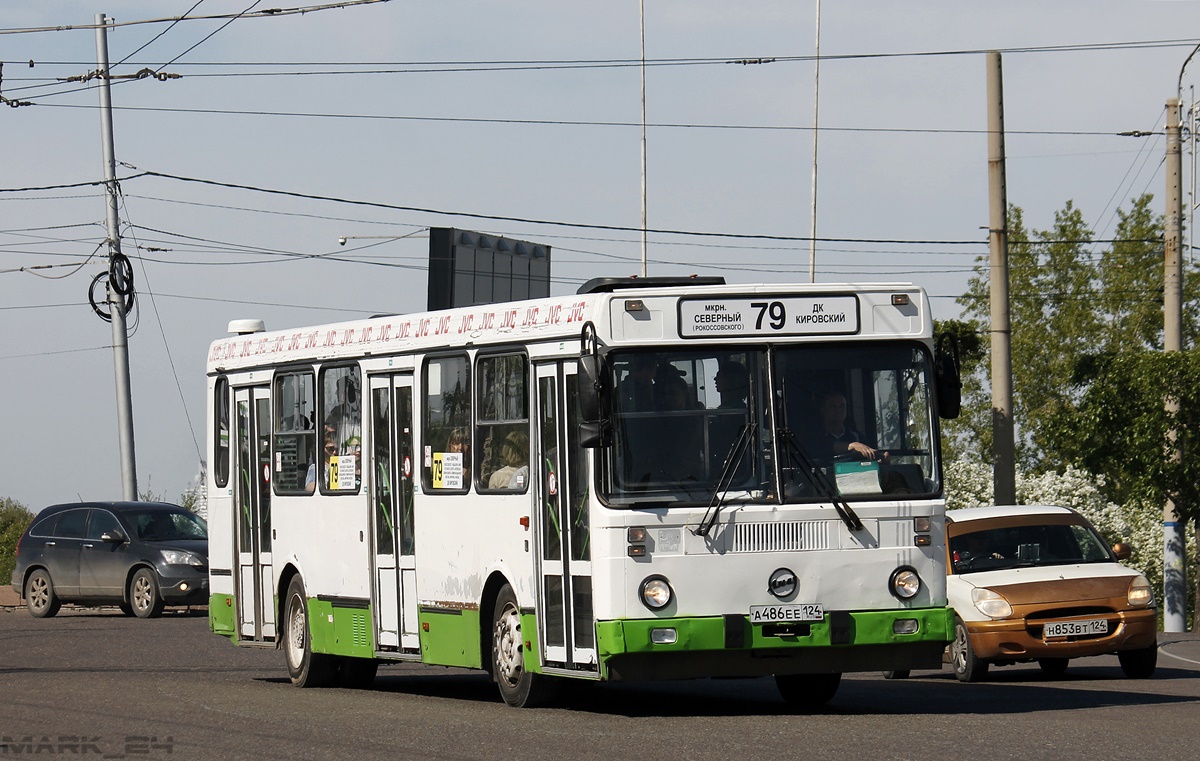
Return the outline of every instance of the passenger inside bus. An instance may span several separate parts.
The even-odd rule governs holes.
[[[449,436],[446,449],[447,453],[462,453],[462,478],[463,486],[467,487],[470,483],[471,462],[470,455],[470,437],[467,429],[460,427],[453,429]]]
[[[724,409],[746,408],[749,389],[749,374],[747,368],[740,362],[733,360],[729,360],[721,363],[714,379],[717,390],[721,397],[719,408]]]
[[[492,473],[488,481],[488,488],[496,490],[523,490],[528,480],[529,471],[528,464],[529,438],[526,433],[518,429],[509,433],[505,438],[501,446],[501,461],[503,465]]]
[[[651,412],[655,406],[654,385],[657,367],[657,357],[653,354],[642,353],[632,355],[625,377],[621,379],[619,386],[620,407],[623,412]]]

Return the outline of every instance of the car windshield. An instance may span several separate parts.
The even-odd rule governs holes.
[[[959,574],[1027,566],[1101,562],[1109,562],[1113,559],[1104,541],[1090,526],[1078,524],[1037,524],[988,529],[955,535],[950,538],[950,549],[954,572]]]
[[[139,539],[148,541],[203,540],[207,539],[207,526],[203,519],[192,513],[184,511],[154,510],[138,510],[124,513],[123,517],[131,526]]]
[[[726,500],[780,502],[806,502],[905,499],[894,495],[933,495],[939,491],[928,351],[916,343],[867,342],[776,347],[692,348],[612,352],[609,362],[613,392],[613,446],[604,453],[600,490],[611,505],[665,502],[708,504]]]

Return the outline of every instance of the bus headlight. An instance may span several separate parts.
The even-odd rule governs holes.
[[[1003,596],[992,590],[985,588],[974,588],[972,592],[972,600],[976,608],[982,613],[990,618],[999,619],[1011,616],[1013,612],[1011,605]]]
[[[920,577],[915,570],[909,567],[902,567],[895,570],[892,574],[889,581],[889,591],[897,598],[903,600],[911,599],[920,591],[921,585]]]
[[[639,596],[643,604],[648,608],[655,611],[660,610],[670,603],[673,595],[668,580],[662,576],[655,575],[646,578],[641,584],[639,591]]]
[[[1145,577],[1139,574],[1131,581],[1128,592],[1128,601],[1130,605],[1140,607],[1154,604],[1154,596],[1153,589]]]

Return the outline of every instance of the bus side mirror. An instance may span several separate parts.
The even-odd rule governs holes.
[[[953,419],[959,417],[961,410],[961,397],[962,383],[960,375],[959,349],[956,337],[946,332],[938,340],[935,351],[934,364],[938,414],[942,419]]]
[[[608,399],[606,379],[607,375],[604,361],[597,354],[580,357],[578,394],[580,409],[579,437],[581,446],[585,448],[595,448],[607,445],[611,439],[611,428],[603,411],[608,407]]]
[[[609,409],[608,376],[606,363],[600,354],[594,327],[590,321],[584,326],[581,336],[581,350],[578,366],[578,401],[581,421],[579,427],[580,444],[585,448],[594,448],[607,445],[611,439],[611,428],[605,412]]]

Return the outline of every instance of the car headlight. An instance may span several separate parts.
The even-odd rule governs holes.
[[[990,618],[997,619],[1009,617],[1013,612],[1011,605],[1002,595],[990,589],[984,588],[974,588],[972,592],[972,600],[976,608],[982,613]]]
[[[171,565],[189,565],[201,568],[204,564],[203,560],[197,556],[189,552],[176,550],[160,550],[165,562]]]
[[[1131,606],[1143,607],[1144,606],[1153,605],[1155,600],[1153,589],[1148,581],[1144,576],[1139,574],[1130,583],[1128,594],[1128,601]]]
[[[655,575],[646,578],[642,583],[639,590],[639,596],[643,604],[651,610],[659,610],[668,605],[672,598],[672,591],[668,580],[662,576]]]
[[[921,589],[921,580],[917,572],[909,567],[902,567],[895,570],[892,574],[889,581],[889,591],[896,597],[903,600],[912,599]]]

